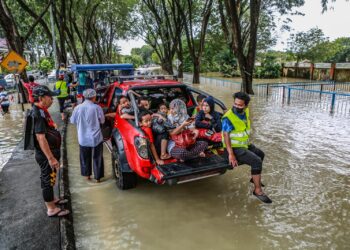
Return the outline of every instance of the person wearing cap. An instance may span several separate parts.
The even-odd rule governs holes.
[[[4,87],[1,84],[0,87],[0,103],[2,111],[2,114],[5,114],[9,112],[10,101],[9,103],[9,101],[7,92],[6,92]]]
[[[70,123],[77,125],[78,139],[80,150],[80,155],[81,175],[90,180],[92,173],[92,166],[93,164],[94,176],[97,182],[100,182],[100,180],[104,175],[103,146],[103,137],[100,125],[104,123],[105,119],[103,111],[101,107],[94,103],[96,100],[96,91],[92,89],[86,89],[83,93],[85,100],[82,104],[79,104],[74,110],[70,119]]]
[[[59,94],[57,97],[59,104],[60,111],[62,120],[66,119],[65,118],[65,116],[64,112],[65,106],[64,108],[65,101],[69,95],[68,92],[68,86],[66,81],[64,81],[65,74],[60,73],[58,79],[58,80],[55,85],[55,90],[59,90]]]
[[[64,216],[70,213],[70,211],[59,207],[58,205],[63,205],[68,200],[55,198],[53,188],[56,181],[56,172],[60,166],[59,159],[60,161],[60,156],[61,136],[56,125],[52,119],[48,109],[52,104],[54,94],[47,86],[39,85],[33,88],[33,92],[34,104],[32,108],[32,115],[34,119],[34,135],[35,159],[40,167],[41,173],[40,177],[41,181],[42,194],[47,208],[47,215],[50,217],[59,217]]]
[[[222,119],[222,126],[224,147],[228,156],[228,163],[234,168],[238,166],[238,164],[246,164],[251,166],[251,178],[250,182],[254,184],[254,188],[253,195],[263,202],[266,203],[272,203],[272,200],[263,192],[262,187],[264,186],[261,182],[262,163],[265,155],[263,151],[253,145],[250,141],[250,131],[251,127],[250,116],[248,105],[250,101],[250,96],[242,92],[238,92],[233,95],[234,100],[233,107],[225,113]]]

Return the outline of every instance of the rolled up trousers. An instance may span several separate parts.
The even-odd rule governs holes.
[[[104,177],[104,171],[103,150],[103,142],[100,143],[100,144],[94,147],[88,147],[79,145],[80,147],[80,155],[81,175],[84,176],[90,176],[92,173],[92,167],[93,165],[94,176],[96,180],[98,180],[103,177]]]
[[[41,173],[40,177],[41,181],[41,185],[43,198],[45,202],[52,202],[54,199],[54,192],[53,188],[56,182],[56,170],[49,165],[49,162],[45,155],[42,151],[36,150],[35,153],[35,159],[38,164],[40,167]],[[56,159],[58,162],[60,159],[60,151],[61,150],[57,149],[55,150],[51,150],[51,151],[53,155]]]
[[[251,166],[251,174],[254,175],[260,175],[262,171],[262,164],[265,156],[264,152],[251,143],[248,148],[232,148],[239,165],[244,164]],[[226,150],[225,151],[226,154],[228,159],[228,154]]]

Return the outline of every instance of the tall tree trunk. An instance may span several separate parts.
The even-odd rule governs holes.
[[[252,87],[253,77],[253,68],[248,65],[249,64],[244,63],[240,64],[239,62],[239,66],[242,80],[241,91],[242,91],[249,94],[254,94]]]
[[[65,0],[61,0],[61,5],[60,12],[57,11],[57,7],[55,3],[55,1],[53,1],[53,14],[56,26],[57,26],[59,35],[59,44],[60,50],[59,54],[57,51],[57,57],[59,61],[59,63],[67,63],[67,57],[65,43],[66,39],[65,38],[65,24],[64,26],[65,18]]]
[[[166,71],[169,75],[173,75],[173,69],[171,61],[169,62],[170,61],[166,58],[165,57],[161,63],[162,69],[162,70]]]
[[[232,45],[232,50],[236,57],[237,57],[242,79],[242,91],[243,91],[249,94],[254,94],[252,85],[252,81],[255,59],[256,54],[257,36],[257,31],[259,22],[260,8],[261,4],[261,0],[249,0],[250,19],[249,42],[246,47],[245,45],[246,43],[243,37],[240,17],[241,5],[241,1],[237,1],[225,0],[226,11],[228,15],[228,19],[230,23],[230,30],[228,30],[228,26],[223,25],[223,29],[225,34],[229,33],[228,43]],[[219,11],[223,22],[224,22],[223,11]],[[247,52],[245,54],[245,48],[247,48]]]
[[[178,42],[177,57],[179,62],[178,67],[178,78],[183,78],[183,59],[184,61],[183,54],[182,42],[180,38]]]
[[[193,15],[196,13],[193,13],[193,2],[190,0],[187,1],[187,8],[183,8],[179,2],[179,0],[177,0],[177,5],[179,9],[179,12],[184,20],[187,20],[187,23],[184,24],[184,28],[186,36],[189,52],[193,62],[193,83],[199,84],[200,64],[200,59],[204,50],[205,36],[206,36],[209,20],[211,13],[211,8],[214,0],[208,0],[204,1],[202,15],[201,23],[201,27],[199,35],[199,44],[195,39],[194,28],[195,24],[193,24],[194,20]]]
[[[11,13],[9,10],[5,0],[0,0],[0,23],[4,31],[6,39],[10,48],[11,49],[17,52],[18,54],[23,56],[24,49],[24,45],[21,37],[17,28],[17,26]]]
[[[17,26],[13,17],[5,1],[6,0],[0,0],[0,24],[5,34],[8,44],[9,47],[20,55],[24,57],[23,55],[24,51],[24,43],[22,38],[19,33]],[[26,70],[24,69],[21,74],[21,78],[25,81],[27,81],[27,79]],[[26,96],[22,94],[22,96],[25,103],[26,101]]]
[[[49,40],[49,44],[52,44],[52,35],[50,29],[48,25],[44,20],[44,19],[37,15],[23,0],[17,0],[18,3],[24,11],[26,11],[29,15],[40,23],[46,35],[48,40]],[[58,45],[58,43],[56,43],[56,49],[57,55],[60,55],[60,48]],[[44,53],[47,54],[47,52]]]
[[[200,82],[200,60],[197,56],[195,59],[194,57],[193,66],[193,79],[192,83],[195,84],[199,84]]]

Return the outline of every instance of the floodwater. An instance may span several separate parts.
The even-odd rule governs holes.
[[[135,189],[124,191],[118,190],[113,180],[109,153],[105,148],[105,181],[99,184],[87,181],[80,176],[78,147],[75,126],[69,125],[67,138],[70,185],[72,196],[75,235],[78,249],[253,249],[350,249],[350,197],[349,193],[350,177],[350,135],[349,118],[341,116],[331,116],[327,112],[311,110],[302,106],[288,106],[253,97],[251,104],[253,135],[253,142],[266,153],[262,181],[266,185],[265,192],[274,200],[271,205],[263,204],[252,196],[252,187],[250,183],[250,169],[246,166],[242,166],[221,176],[175,186],[157,185],[141,179]],[[231,106],[232,100],[231,93],[237,90],[237,86],[225,87],[203,85],[196,86],[210,93],[224,101],[227,106]]]
[[[17,103],[18,101],[18,96],[16,92],[14,93],[10,93],[8,94],[10,102],[10,113],[2,115],[0,112],[0,173],[3,168],[10,158],[15,149],[19,142],[23,137],[23,131],[24,113],[22,110],[22,105]],[[49,110],[57,109],[57,100]],[[24,110],[32,108],[30,104],[24,104]],[[47,83],[44,79],[40,79],[36,81],[41,84]]]
[[[0,172],[6,163],[7,163],[11,156],[18,143],[22,139],[23,127],[23,122],[24,112],[22,112],[22,108],[20,104],[17,104],[16,98],[16,94],[8,94],[14,96],[14,100],[10,102],[10,113],[4,115],[0,114],[0,156],[1,154],[0,161]],[[30,108],[27,103],[24,108]]]

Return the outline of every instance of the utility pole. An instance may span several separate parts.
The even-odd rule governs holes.
[[[55,29],[53,17],[53,0],[51,0],[50,13],[51,28],[52,32],[52,37],[53,45],[52,43],[54,55],[55,69],[58,69],[57,55],[56,46]]]

